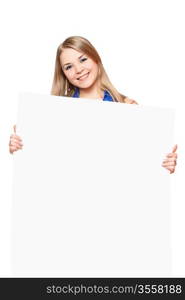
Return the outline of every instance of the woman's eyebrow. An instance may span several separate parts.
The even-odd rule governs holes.
[[[82,55],[77,58],[79,59],[85,54],[83,53]],[[65,67],[63,66],[67,65],[71,63],[66,63],[62,66]]]

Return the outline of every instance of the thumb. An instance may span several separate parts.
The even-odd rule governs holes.
[[[16,125],[13,126],[14,132],[16,135]]]
[[[177,148],[177,144],[173,147],[172,151],[173,153],[176,152]]]

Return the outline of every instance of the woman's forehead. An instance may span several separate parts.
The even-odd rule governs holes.
[[[70,48],[67,48],[63,49],[61,54],[60,56],[60,60],[62,64],[70,63],[71,62],[77,59],[84,54],[83,52],[75,50],[75,49]]]

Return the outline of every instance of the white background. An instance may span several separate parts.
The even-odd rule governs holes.
[[[0,57],[0,81],[1,85],[0,118],[0,180],[1,184],[0,193],[0,276],[10,276],[10,232],[11,228],[12,164],[13,158],[8,152],[9,135],[12,131],[12,126],[16,123],[17,103],[18,92],[25,91],[43,93],[50,93],[53,75],[55,58],[57,46],[67,37],[73,35],[80,35],[88,38],[97,49],[103,61],[104,66],[112,82],[120,92],[134,99],[142,105],[146,105],[176,108],[175,133],[174,143],[178,143],[178,164],[175,174],[171,175],[172,195],[173,199],[172,208],[173,267],[173,276],[185,276],[185,260],[184,255],[185,251],[184,232],[185,225],[184,210],[185,193],[183,188],[185,172],[184,161],[185,142],[183,138],[185,99],[184,79],[185,75],[185,47],[184,43],[185,13],[184,0],[131,0],[99,1],[77,0],[59,1],[55,0],[17,1],[3,0],[0,6],[0,34],[1,38]],[[45,145],[50,142],[49,141],[49,135]],[[167,152],[171,151],[170,147]]]

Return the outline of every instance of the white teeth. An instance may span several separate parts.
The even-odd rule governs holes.
[[[86,78],[87,77],[89,73],[85,74],[82,76],[76,79],[81,80],[82,80]]]

